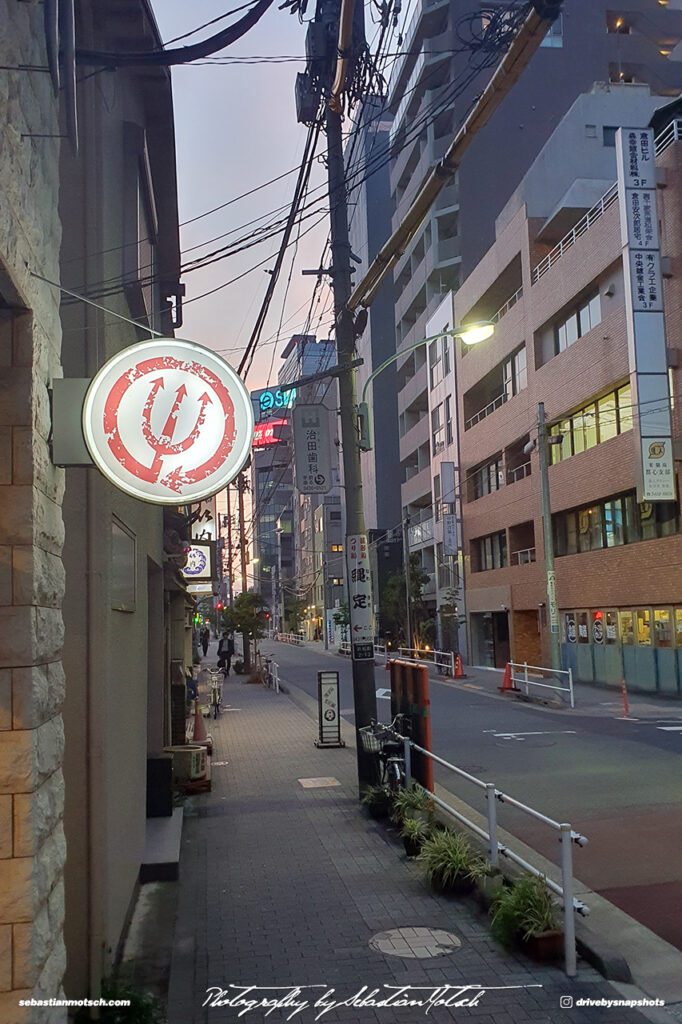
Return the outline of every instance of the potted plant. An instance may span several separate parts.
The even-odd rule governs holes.
[[[492,917],[492,934],[506,947],[519,942],[529,955],[540,960],[551,960],[560,957],[563,949],[563,935],[552,896],[546,884],[545,876],[531,875],[515,881],[511,886],[504,887],[494,896],[491,907]]]
[[[383,819],[388,818],[392,807],[392,797],[387,787],[378,784],[369,786],[364,789],[361,801],[367,808],[371,816],[376,819]]]
[[[432,831],[432,827],[431,823],[420,819],[408,817],[403,817],[401,832],[406,853],[410,857],[417,857],[421,851],[424,842],[428,839]]]
[[[402,789],[395,797],[391,817],[395,824],[402,824],[407,817],[429,823],[433,820],[434,803],[429,792],[417,784],[413,782],[410,787]]]
[[[434,833],[425,840],[418,858],[423,863],[427,879],[435,889],[445,893],[463,894],[472,890],[476,879],[487,870],[487,863],[484,858],[475,852],[464,835],[448,829]]]

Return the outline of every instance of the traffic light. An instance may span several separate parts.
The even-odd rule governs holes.
[[[221,602],[217,602],[216,606],[216,610],[221,611],[223,608],[223,603]]]

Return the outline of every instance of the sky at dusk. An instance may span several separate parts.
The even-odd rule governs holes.
[[[300,165],[308,129],[296,122],[294,87],[296,72],[304,70],[304,59],[289,62],[215,65],[200,64],[172,68],[175,115],[180,222],[188,221]],[[181,336],[220,351],[236,367],[250,335],[268,284],[267,268],[273,266],[280,236],[202,269],[182,274],[187,290]],[[321,224],[300,239],[288,291],[287,286],[295,245],[285,261],[247,386],[251,390],[277,378],[282,348],[291,335],[304,329],[315,279],[301,276],[300,269],[317,267],[328,235],[328,219],[323,217]],[[265,222],[247,223],[281,207],[276,217],[286,216],[296,183],[296,170],[274,184],[181,228],[183,264],[246,235]],[[219,58],[284,56],[303,57],[306,24],[274,5],[239,42],[215,55]],[[226,19],[174,44],[169,41],[230,10],[228,3],[209,0],[187,5],[186,0],[153,0],[153,6],[163,41],[175,47],[203,40],[236,20]],[[325,284],[312,316],[311,332],[325,338],[329,331],[331,298],[329,287]],[[244,273],[269,256],[273,258],[234,283],[202,299],[191,299]],[[311,189],[325,181],[325,170],[319,162],[314,169]],[[214,242],[207,241],[226,232],[235,232]],[[318,218],[303,222],[302,232]]]

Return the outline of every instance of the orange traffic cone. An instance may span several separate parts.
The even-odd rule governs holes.
[[[195,703],[194,727],[193,742],[197,744],[206,745],[209,755],[212,751],[212,739],[208,736],[200,707],[198,698]]]
[[[514,692],[519,690],[512,681],[511,670],[511,663],[507,663],[504,674],[502,686],[498,688],[500,692]]]
[[[455,667],[454,678],[456,679],[463,678],[465,674],[464,675],[461,658],[458,653],[455,658]]]

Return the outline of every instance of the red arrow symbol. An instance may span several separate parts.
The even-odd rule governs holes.
[[[177,419],[178,414],[182,401],[187,394],[186,386],[183,384],[177,389],[175,400],[162,432],[159,438],[159,442],[171,442]]]

